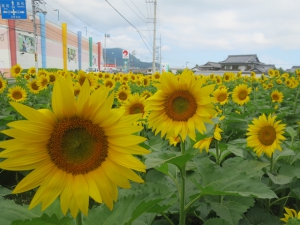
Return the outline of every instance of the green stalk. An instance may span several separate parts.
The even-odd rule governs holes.
[[[274,159],[273,155],[275,154],[272,154],[270,160],[270,173],[271,175],[273,170],[274,164]],[[271,199],[269,199],[267,203],[267,211],[269,212],[271,205]],[[272,183],[272,181],[270,177],[269,178],[269,187],[271,187]]]
[[[295,114],[297,107],[297,103],[299,92],[298,90],[295,98],[294,107],[294,111],[293,109],[294,113]]]
[[[218,146],[218,140],[215,140],[216,154],[216,161],[217,165],[220,165],[220,152]]]
[[[83,217],[81,211],[79,211],[75,219],[75,224],[78,225],[83,225]]]
[[[185,191],[186,173],[186,163],[182,168],[178,168],[180,169],[181,179],[180,200],[180,206],[179,225],[185,225],[186,216],[185,205]],[[183,155],[185,152],[185,142],[183,141],[181,141],[181,154]]]

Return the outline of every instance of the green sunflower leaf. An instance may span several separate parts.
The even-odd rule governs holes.
[[[254,203],[254,199],[250,197],[230,196],[225,196],[222,198],[222,202],[220,204],[219,197],[214,197],[210,196],[205,198],[206,202],[210,202],[211,208],[212,210],[216,212],[219,217],[227,222],[232,225],[238,224],[239,220],[243,219],[243,214],[251,207],[252,207]]]
[[[27,220],[23,221],[21,220],[17,220],[12,222],[11,225],[42,225],[40,224],[47,225],[69,225],[73,219],[69,217],[63,217],[62,219],[58,219],[56,215],[54,213],[51,217],[46,214],[43,214],[42,216],[38,218],[34,218],[31,220]]]
[[[216,165],[206,165],[202,167],[200,164],[196,175],[191,178],[195,184],[201,191],[202,195],[232,195],[248,197],[269,198],[277,198],[276,194],[268,187],[258,179],[263,175],[261,169],[265,167],[269,164],[267,163],[252,161],[242,160],[241,158],[237,157],[233,159],[225,161],[222,168]]]
[[[268,213],[260,208],[259,208],[256,207],[249,210],[242,220],[239,221],[238,225],[282,225],[282,223],[280,220],[280,218],[269,213]]]
[[[43,213],[49,215],[47,216],[51,216],[54,214],[60,219],[64,217],[61,211],[60,207],[59,200],[55,200],[44,212],[41,211],[41,207],[40,205],[36,207],[31,210],[28,210],[28,205],[24,205],[22,206],[18,204],[17,204],[12,200],[6,200],[2,198],[0,198],[0,213],[1,211],[0,224],[3,225],[9,225],[14,221],[18,220],[23,221],[41,217]],[[41,223],[39,224],[43,224],[45,223]]]
[[[222,219],[218,218],[213,218],[211,219],[210,219],[206,221],[205,222],[203,225],[229,225],[231,224]]]
[[[130,194],[126,194],[126,196],[120,197],[118,201],[114,205],[112,212],[103,204],[98,207],[90,209],[89,216],[84,218],[86,224],[116,225],[124,224],[125,225],[130,225],[136,220],[144,213],[153,211],[152,208],[157,206],[161,209],[164,210],[174,204],[174,202],[165,202],[161,205],[157,205],[164,200],[169,199],[173,196],[175,190],[171,190],[169,185],[162,182],[151,183],[153,182],[147,182],[147,183],[139,185],[131,190],[125,190],[130,192]]]

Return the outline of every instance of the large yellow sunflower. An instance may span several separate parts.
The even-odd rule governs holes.
[[[0,163],[0,168],[7,170],[32,170],[13,190],[14,194],[24,192],[34,188],[39,187],[29,206],[30,209],[41,203],[43,211],[59,196],[62,211],[65,215],[69,208],[73,218],[77,215],[79,210],[88,215],[89,197],[100,203],[104,202],[111,210],[113,206],[113,201],[117,201],[118,191],[117,185],[123,188],[130,188],[130,180],[140,183],[144,182],[133,170],[144,172],[146,166],[131,154],[141,155],[149,152],[138,145],[146,139],[132,134],[141,131],[141,127],[132,125],[141,115],[124,115],[124,111],[120,109],[111,109],[114,98],[107,88],[99,88],[90,95],[90,86],[86,80],[77,99],[74,96],[71,78],[67,76],[66,80],[62,78],[55,82],[52,97],[52,111],[48,109],[37,110],[21,104],[12,102],[12,106],[27,119],[13,122],[7,125],[12,128],[1,132],[14,139],[0,142],[0,148],[6,149],[0,153],[0,158],[7,158]]]
[[[246,84],[240,84],[234,88],[232,96],[232,100],[239,105],[243,105],[250,101],[250,99],[249,95],[251,92],[251,87],[248,88]]]
[[[161,79],[161,83],[155,85],[159,90],[145,101],[147,102],[146,110],[152,111],[151,112],[148,119],[149,127],[155,130],[156,134],[160,132],[162,137],[166,135],[167,137],[180,135],[183,140],[188,136],[195,141],[195,129],[202,133],[206,131],[206,128],[203,122],[211,122],[211,118],[215,113],[212,102],[214,102],[213,98],[209,96],[213,91],[215,85],[209,85],[202,88],[202,81],[195,81],[194,75],[187,70],[185,70],[179,77],[171,73],[164,73]]]
[[[272,102],[282,102],[283,101],[283,97],[284,97],[282,92],[280,92],[277,90],[273,91],[271,94]]]
[[[0,77],[0,93],[4,93],[3,92],[6,88],[7,86],[7,82],[4,78]]]
[[[22,69],[20,65],[18,64],[14,65],[10,70],[10,72],[13,78],[14,77],[15,78],[21,76]]]
[[[247,146],[254,148],[254,152],[259,156],[263,153],[270,157],[272,156],[273,152],[277,149],[281,151],[282,150],[280,144],[282,140],[285,140],[285,138],[283,135],[286,124],[278,124],[282,121],[275,122],[276,116],[272,117],[271,113],[268,117],[264,114],[258,118],[254,118],[252,122],[253,124],[248,125],[248,129],[247,135],[250,137],[247,137]]]
[[[8,89],[9,94],[8,92],[7,96],[8,96],[10,100],[17,102],[23,102],[27,99],[27,95],[26,91],[22,87],[18,85]]]
[[[213,95],[216,100],[220,105],[224,105],[224,104],[228,103],[228,99],[229,95],[227,91],[227,88],[222,88],[224,89],[216,89],[213,93]]]

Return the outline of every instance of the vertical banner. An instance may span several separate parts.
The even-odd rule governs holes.
[[[98,51],[98,70],[101,71],[101,42],[99,42],[97,43]]]
[[[9,34],[10,53],[11,61],[11,67],[17,64],[17,57],[16,50],[17,52],[16,41],[16,35],[15,20],[8,20]]]
[[[63,54],[63,66],[64,70],[67,70],[67,25],[66,23],[62,23],[62,38]]]
[[[45,14],[44,14],[40,12],[39,14],[40,18],[41,27],[40,28],[41,42],[41,46],[42,62],[42,68],[47,68],[46,61],[46,25]]]
[[[93,65],[93,55],[92,52],[93,54],[92,43],[92,37],[89,37],[89,66],[92,67]]]
[[[79,31],[77,32],[78,38],[78,70],[81,70],[82,66],[81,64],[82,60],[82,35],[81,31]]]

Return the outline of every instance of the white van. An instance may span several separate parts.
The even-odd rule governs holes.
[[[88,67],[86,70],[86,72],[99,72],[98,68],[96,67]]]

